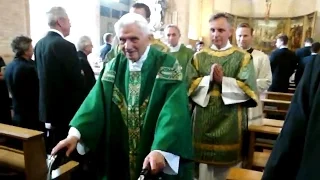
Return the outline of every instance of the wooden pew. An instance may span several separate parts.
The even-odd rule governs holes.
[[[288,93],[295,93],[296,88],[288,88]]]
[[[278,120],[265,118],[261,121],[263,121],[262,124],[264,126],[276,127],[281,128],[283,127],[284,121],[282,120]]]
[[[291,101],[294,94],[290,93],[286,93],[274,92],[265,92],[265,99],[283,100],[284,101]]]
[[[269,152],[254,152],[253,159],[253,161],[252,166],[255,167],[261,168],[265,168],[266,165],[271,153]]]
[[[17,149],[6,146],[7,145],[0,146],[0,165],[3,166],[8,167],[21,173],[24,173],[26,180],[46,180],[47,172],[48,174],[47,158],[44,141],[43,132],[33,130],[2,124],[0,122],[0,136],[17,140],[22,143],[22,150]],[[69,179],[71,171],[75,169],[78,165],[78,162],[71,161],[63,165],[52,174],[53,179]]]
[[[262,178],[263,173],[258,171],[248,170],[249,169],[235,168],[231,168],[229,172],[226,180],[261,180]]]
[[[291,101],[280,100],[272,99],[261,99],[261,101],[263,104],[263,112],[265,113],[265,117],[270,118],[268,117],[279,119],[284,119],[287,112],[291,103]]]
[[[249,148],[248,157],[248,161],[246,165],[246,168],[251,169],[254,164],[254,160],[255,158],[266,157],[266,156],[264,153],[263,155],[259,154],[255,154],[255,147],[257,146],[271,148],[273,147],[273,144],[272,144],[257,142],[256,138],[256,134],[258,133],[272,135],[276,135],[276,136],[280,134],[282,128],[277,127],[267,126],[250,125],[249,127],[250,137]],[[262,163],[257,163],[257,160],[255,160],[255,165],[258,164],[264,164]]]

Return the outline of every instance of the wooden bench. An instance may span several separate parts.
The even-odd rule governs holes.
[[[295,93],[296,88],[288,88],[288,93]]]
[[[253,157],[253,161],[252,166],[255,167],[261,168],[265,168],[266,165],[271,153],[269,152],[254,152]]]
[[[263,105],[263,112],[265,113],[265,117],[270,118],[281,119],[281,120],[285,118],[285,114],[286,115],[288,110],[291,103],[291,101],[280,100],[270,99],[261,99],[261,101]]]
[[[264,118],[262,121],[262,125],[265,126],[275,127],[282,128],[284,123],[284,122],[283,120],[279,120]]]
[[[261,180],[262,178],[263,173],[258,171],[248,170],[249,169],[235,168],[231,168],[229,172],[226,180]]]
[[[43,132],[33,130],[2,124],[0,122],[0,136],[7,138],[11,138],[17,140],[22,143],[22,150],[17,149],[9,147],[5,145],[0,146],[0,166],[8,167],[16,171],[24,174],[26,180],[45,180],[48,172],[47,159],[43,134]],[[78,163],[73,161],[69,161],[69,162],[61,166],[51,174],[53,179],[69,179],[71,171],[75,169],[78,165]]]
[[[256,134],[258,133],[270,135],[274,135],[276,136],[280,134],[282,128],[277,127],[267,126],[261,125],[263,126],[254,125],[250,125],[249,127],[250,137],[249,148],[248,157],[248,161],[246,167],[246,168],[251,169],[254,163],[254,159],[255,147],[262,147],[271,148],[273,147],[273,143],[257,142],[256,138]]]
[[[283,100],[284,101],[291,101],[294,94],[290,93],[286,93],[274,92],[265,92],[265,99]]]

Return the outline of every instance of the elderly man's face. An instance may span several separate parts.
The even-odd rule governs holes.
[[[218,47],[216,48],[222,48],[226,46],[230,36],[232,35],[232,29],[228,22],[227,23],[227,19],[220,17],[222,18],[219,18],[210,22],[210,30],[211,40],[214,45]]]
[[[120,45],[122,46],[122,49],[127,58],[133,61],[138,61],[145,51],[148,45],[149,45],[149,41],[148,34],[144,33],[138,25],[134,24],[129,24],[120,29],[119,34]]]
[[[70,33],[71,24],[69,19],[68,16],[67,17],[58,19],[58,24],[61,28],[62,32],[65,38],[66,37],[67,37]]]
[[[86,44],[85,51],[87,52],[87,56],[88,55],[92,53],[93,46],[91,40],[88,44],[87,46]]]

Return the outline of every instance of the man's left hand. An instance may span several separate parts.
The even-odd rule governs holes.
[[[222,83],[223,73],[223,69],[221,65],[217,65],[214,67],[213,76],[214,81],[220,84]]]
[[[143,169],[149,168],[147,167],[150,166],[151,172],[152,174],[156,174],[162,171],[166,165],[166,162],[164,156],[160,153],[156,151],[151,151],[145,159],[144,158]]]

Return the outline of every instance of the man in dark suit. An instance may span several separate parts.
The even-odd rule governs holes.
[[[307,38],[305,41],[304,47],[302,48],[300,48],[295,52],[297,56],[298,56],[300,60],[303,60],[303,58],[308,56],[311,55],[311,47],[313,43],[314,42],[312,38]]]
[[[101,60],[104,60],[106,55],[111,49],[112,45],[111,47],[112,39],[112,34],[110,33],[105,33],[103,37],[104,43],[105,43],[102,47],[100,51],[100,56]]]
[[[319,52],[320,50],[320,43],[318,42],[314,43],[313,43],[311,47],[311,55],[303,58],[303,59],[298,62],[298,65],[297,70],[295,76],[295,84],[298,85],[301,78],[304,72],[304,70],[307,64],[308,63],[313,59],[314,59]]]
[[[39,117],[41,121],[45,123],[46,128],[49,129],[49,135],[46,140],[47,146],[47,151],[50,152],[52,147],[61,140],[68,134],[69,124],[70,121],[75,114],[84,99],[83,89],[84,87],[84,81],[81,72],[80,64],[75,46],[63,38],[69,35],[71,26],[68,16],[63,8],[59,7],[52,7],[48,13],[47,11],[48,20],[48,24],[51,28],[45,37],[38,41],[35,47],[35,59],[39,80],[40,93],[39,102]]]
[[[87,56],[92,53],[92,49],[93,47],[91,39],[87,36],[81,36],[77,45],[78,53],[78,58],[79,58],[83,76],[84,76],[84,90],[85,88],[84,92],[86,96],[87,96],[96,82],[95,75],[88,61]]]
[[[286,35],[281,35],[277,37],[276,45],[277,49],[272,52],[270,56],[270,60],[272,73],[272,83],[269,89],[269,91],[278,92],[284,92],[284,93],[288,92],[289,83],[289,79],[292,74],[293,74],[296,67],[298,61],[298,57],[296,56],[294,52],[290,51],[287,46],[288,42],[288,36]]]

